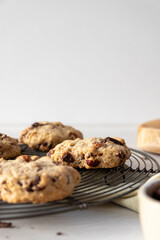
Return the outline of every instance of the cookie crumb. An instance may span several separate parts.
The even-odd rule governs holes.
[[[65,234],[61,232],[57,232],[56,235],[61,236],[59,235],[63,235]]]
[[[13,227],[12,223],[10,222],[1,222],[0,220],[0,228],[9,228]]]

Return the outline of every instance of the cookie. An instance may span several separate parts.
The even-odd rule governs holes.
[[[47,155],[52,158],[54,163],[58,164],[67,165],[77,168],[85,168],[89,169],[94,168],[113,168],[118,166],[124,164],[126,160],[130,157],[131,154],[125,143],[124,139],[118,138],[109,138],[111,137],[103,138],[98,138],[94,137],[94,138],[70,140],[67,140],[62,143],[57,145],[55,148],[50,150]]]
[[[64,126],[62,123],[58,122],[39,122],[32,124],[32,126],[24,130],[20,133],[19,142],[20,143],[27,144],[28,146],[37,150],[43,151],[47,151],[54,147],[58,144],[68,139],[73,140],[77,138],[83,138],[83,136],[81,132],[69,126]]]
[[[60,200],[65,198],[71,195],[76,185],[79,185],[81,177],[77,170],[71,167],[65,166],[58,166],[53,163],[51,158],[47,157],[38,158],[37,156],[32,157],[24,156],[19,156],[16,160],[12,161],[8,160],[8,161],[1,159],[0,162],[0,189],[1,199],[10,203],[25,203],[29,202],[36,203],[42,203],[49,202],[55,200]]]
[[[0,158],[9,159],[13,158],[19,155],[20,155],[21,151],[21,150],[16,140],[16,139],[10,137],[5,134],[0,133]]]

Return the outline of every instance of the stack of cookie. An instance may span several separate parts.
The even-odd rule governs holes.
[[[95,137],[93,138],[83,139],[83,136],[81,132],[69,126],[66,126],[59,122],[39,122],[26,129],[21,132],[18,142],[36,150],[47,152],[47,156],[40,158],[37,156],[20,155],[20,147],[16,140],[3,134],[0,135],[0,198],[5,201],[12,203],[26,202],[41,203],[63,199],[71,195],[74,189],[80,182],[81,178],[79,172],[74,168],[85,168],[89,169],[100,168],[112,168],[123,164],[130,156],[130,151],[127,147],[124,140],[120,138],[114,138],[108,137],[103,139]],[[15,157],[20,156],[13,160],[7,160]]]

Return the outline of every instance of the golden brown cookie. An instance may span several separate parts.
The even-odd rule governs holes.
[[[20,133],[19,142],[20,143],[26,144],[30,147],[36,149],[36,150],[47,151],[67,139],[70,139],[83,138],[83,136],[81,132],[75,129],[70,126],[66,126],[59,122],[38,122],[33,124],[32,125],[32,126],[24,130]]]
[[[51,149],[47,155],[52,158],[54,163],[59,164],[68,165],[77,168],[88,168],[86,169],[95,168],[111,168],[116,167],[123,164],[129,158],[131,154],[130,151],[126,145],[124,139],[118,138],[113,138],[109,137],[105,138],[97,138],[93,137],[95,138],[81,139],[71,140],[67,140],[58,145],[53,149]]]
[[[21,150],[16,140],[16,139],[10,137],[5,134],[0,133],[0,158],[9,159],[13,158],[19,155],[20,155],[21,151]]]
[[[0,187],[1,199],[10,203],[24,203],[28,202],[37,203],[42,203],[49,202],[55,200],[60,200],[65,198],[72,194],[75,186],[79,184],[81,178],[79,173],[71,167],[65,166],[57,166],[53,163],[51,158],[47,157],[43,157],[39,159],[35,156],[34,157],[20,156],[15,161],[7,160],[0,159]]]

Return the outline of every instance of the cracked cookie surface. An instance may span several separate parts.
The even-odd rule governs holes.
[[[120,138],[109,138],[111,137],[103,138],[99,138],[93,137],[95,138],[81,139],[71,140],[67,140],[62,143],[57,145],[55,148],[50,150],[47,155],[52,158],[54,163],[55,162],[58,166],[58,164],[67,165],[77,168],[88,168],[86,169],[95,168],[111,168],[116,167],[125,163],[125,161],[129,158],[131,154],[129,149],[126,145],[124,139]]]
[[[80,182],[81,177],[77,170],[71,167],[65,166],[57,166],[53,163],[51,158],[47,157],[38,158],[37,156],[29,157],[27,155],[23,156],[23,155],[14,160],[8,160],[0,159],[0,189],[1,199],[10,203],[25,203],[29,202],[36,203],[42,203],[49,202],[55,200],[60,200],[65,198],[72,194],[74,189]]]
[[[41,151],[47,151],[54,147],[65,140],[68,139],[72,140],[78,138],[83,138],[83,136],[81,132],[75,129],[70,126],[66,126],[59,122],[48,122],[42,121],[44,122],[39,122],[32,124],[32,126],[24,130],[20,133],[19,142],[19,143],[26,144],[30,147]]]
[[[16,140],[16,139],[10,137],[5,134],[0,133],[0,158],[9,159],[13,158],[19,155],[20,155],[21,151],[21,150]]]

